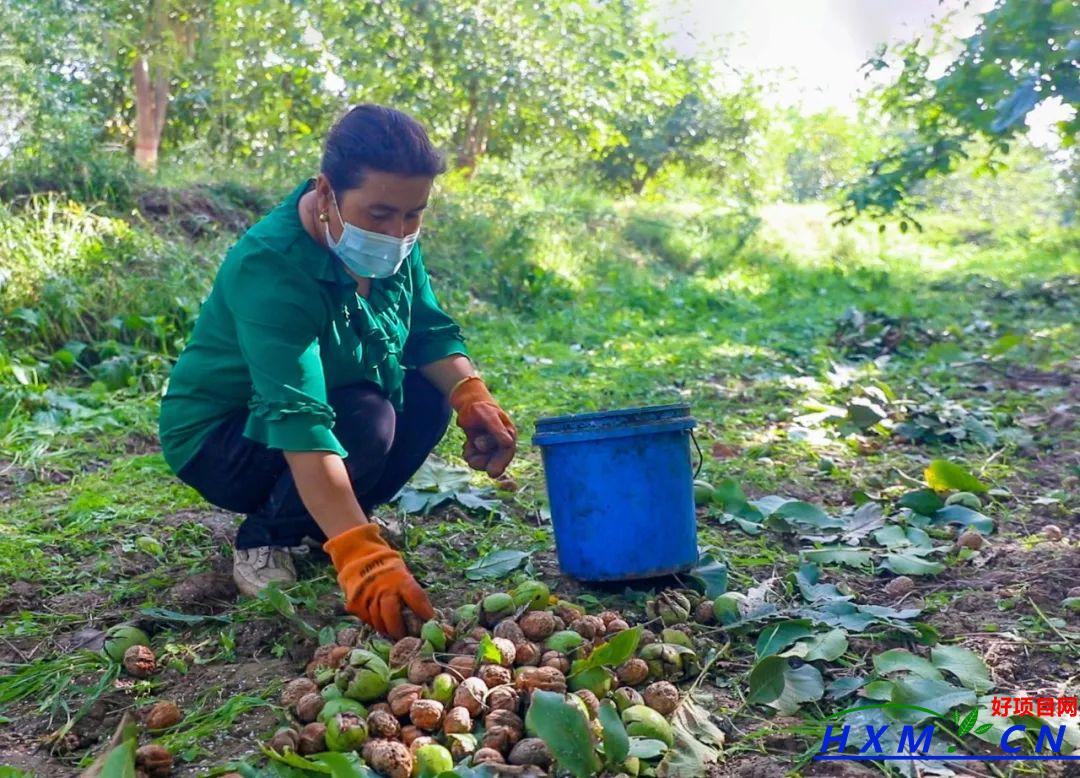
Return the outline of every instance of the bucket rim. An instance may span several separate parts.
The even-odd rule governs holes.
[[[556,444],[612,439],[630,436],[692,430],[696,425],[696,421],[690,413],[690,404],[682,403],[669,405],[628,408],[538,419],[532,441],[534,445],[544,446]]]
[[[641,422],[648,422],[678,418],[677,413],[689,418],[691,408],[688,403],[675,403],[671,404],[633,407],[538,418],[535,423],[536,431],[549,431],[549,428],[556,427],[567,430],[577,428],[578,425],[591,426],[596,422],[608,420],[618,420],[625,417],[638,416]]]

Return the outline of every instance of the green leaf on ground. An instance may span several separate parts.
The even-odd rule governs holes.
[[[668,751],[668,746],[663,741],[652,739],[637,737],[630,737],[629,742],[629,749],[628,756],[648,760],[658,757],[664,754]]]
[[[109,751],[101,764],[99,776],[103,778],[135,778],[135,754],[137,747],[137,738],[134,733],[127,737]]]
[[[886,606],[856,605],[848,601],[831,601],[817,606],[797,609],[794,615],[809,619],[818,624],[822,624],[832,627],[841,627],[847,630],[861,632],[877,621],[897,627],[907,627],[903,622],[916,616],[922,611],[918,609],[907,609],[899,610]]]
[[[835,584],[819,584],[820,570],[813,563],[807,563],[800,566],[794,577],[804,599],[810,603],[833,600],[850,600],[851,596],[843,595]]]
[[[780,505],[768,518],[767,523],[773,523],[778,519],[816,529],[835,529],[844,527],[844,522],[830,516],[818,506],[806,502],[795,500],[790,500]]]
[[[846,652],[849,644],[846,633],[843,629],[836,628],[827,632],[815,634],[804,640],[800,640],[786,652],[782,655],[802,658],[805,662],[822,661],[834,661]]]
[[[813,632],[810,621],[803,619],[785,621],[771,624],[762,630],[756,643],[756,654],[760,659],[780,652],[800,638],[810,636]]]
[[[944,681],[922,678],[913,678],[905,680],[894,680],[891,702],[929,709],[939,715],[944,715],[954,708],[963,705],[976,705],[976,696],[973,691],[952,685]],[[895,711],[896,717],[906,723],[913,724],[928,718],[930,714],[918,711]]]
[[[687,574],[703,588],[705,597],[711,600],[727,591],[728,570],[725,564],[716,560],[711,554],[702,554],[699,559],[697,565]]]
[[[596,646],[586,658],[574,661],[572,668],[571,675],[575,675],[602,666],[616,666],[621,664],[633,655],[638,645],[642,631],[641,625],[630,629],[619,632],[609,639]]]
[[[489,634],[484,634],[477,647],[477,659],[482,663],[502,664],[502,653]]]
[[[849,696],[864,686],[867,682],[866,677],[843,677],[831,681],[827,686],[827,692],[830,699],[837,700],[845,698]]]
[[[630,741],[617,709],[611,701],[605,700],[598,709],[597,717],[602,727],[604,754],[607,762],[612,765],[621,765],[629,755],[630,747]]]
[[[816,701],[822,698],[824,694],[824,683],[820,671],[814,666],[810,664],[804,664],[797,668],[786,667],[783,675],[784,687],[779,697],[769,704],[787,716],[796,713],[802,703]]]
[[[345,753],[325,752],[314,757],[314,761],[325,765],[330,768],[331,778],[377,778],[377,774],[364,764],[358,753]]]
[[[750,504],[745,494],[735,479],[727,478],[719,482],[716,486],[713,493],[713,502],[721,506],[724,512],[741,519],[740,526],[744,521],[751,524],[759,524],[764,517],[760,510]]]
[[[993,520],[981,513],[961,505],[951,505],[938,510],[932,518],[932,524],[936,525],[949,524],[956,524],[973,529],[985,535],[992,533],[994,528]]]
[[[280,753],[267,746],[261,746],[262,753],[274,762],[308,773],[332,775],[332,767],[314,758],[308,758],[300,755],[291,750],[287,749]]]
[[[785,658],[775,655],[770,655],[760,660],[750,672],[748,702],[755,703],[768,703],[777,699],[783,691],[785,682],[784,673],[789,663]]]
[[[885,558],[881,563],[882,567],[900,575],[936,575],[947,569],[944,563],[928,561],[911,552],[895,554],[887,554]]]
[[[859,429],[865,430],[888,418],[888,414],[886,410],[876,403],[867,398],[856,397],[849,402],[846,409],[848,419]]]
[[[504,577],[520,567],[531,557],[532,552],[510,549],[499,549],[485,554],[482,558],[465,568],[464,574],[467,579],[475,581],[484,580],[493,580]]]
[[[873,656],[872,660],[875,672],[881,675],[904,671],[913,673],[921,677],[939,680],[943,680],[942,675],[930,660],[914,654],[904,648],[895,648]]]
[[[831,547],[802,552],[803,559],[820,564],[840,564],[855,568],[860,568],[868,566],[873,558],[870,551],[845,547]]]
[[[993,686],[986,666],[981,657],[968,649],[958,646],[940,645],[931,650],[931,660],[934,667],[949,672],[954,676],[966,687],[978,692],[989,691]]]
[[[770,516],[785,504],[791,501],[789,498],[777,495],[767,495],[763,497],[752,501],[748,504],[754,508],[764,517]]]
[[[935,512],[945,506],[944,500],[932,489],[920,489],[904,494],[898,501],[898,505],[923,515],[933,516]]]
[[[931,539],[925,531],[917,527],[908,527],[892,524],[873,533],[875,542],[890,549],[909,547],[924,549],[930,549],[934,546]]]
[[[871,532],[883,526],[884,518],[882,506],[878,502],[869,501],[861,505],[846,519],[843,533],[841,539],[844,544],[851,545],[856,545]]]
[[[267,587],[259,592],[258,598],[268,602],[272,608],[285,618],[306,636],[314,640],[318,640],[318,631],[299,616],[291,597],[280,589],[276,583],[272,583]]]
[[[215,615],[187,614],[160,607],[146,607],[139,611],[141,615],[154,621],[177,623],[191,625],[209,622],[224,623],[230,623],[233,619],[227,615]]]
[[[870,682],[865,685],[862,690],[862,696],[872,700],[885,701],[891,700],[894,690],[894,685],[892,681],[879,679]]]
[[[587,778],[599,772],[602,766],[594,749],[588,724],[580,708],[568,702],[563,695],[545,691],[535,691],[532,697],[529,720],[540,738],[545,742],[561,769],[568,771],[577,778]]]
[[[937,492],[961,491],[981,493],[987,491],[989,487],[974,476],[962,466],[944,459],[936,459],[931,462],[924,472],[925,480],[930,487]]]

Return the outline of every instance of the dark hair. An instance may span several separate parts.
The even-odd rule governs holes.
[[[336,193],[361,186],[366,171],[371,170],[409,176],[435,176],[445,171],[446,167],[443,156],[432,144],[423,126],[407,114],[389,107],[373,104],[362,104],[354,107],[333,125],[326,139],[321,164],[321,171],[328,179]]]

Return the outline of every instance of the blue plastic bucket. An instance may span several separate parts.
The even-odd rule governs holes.
[[[695,425],[687,404],[677,404],[538,419],[533,442],[541,448],[559,563],[564,573],[585,581],[622,580],[664,575],[688,569],[697,559],[696,529],[690,432]]]

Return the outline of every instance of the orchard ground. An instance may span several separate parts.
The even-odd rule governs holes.
[[[1075,234],[929,219],[925,233],[834,227],[824,206],[771,206],[755,217],[697,200],[608,201],[586,193],[492,195],[490,187],[458,186],[444,192],[424,230],[429,266],[446,308],[461,320],[477,363],[521,430],[522,449],[511,470],[515,489],[496,488],[477,474],[466,491],[490,507],[471,510],[452,497],[426,514],[388,506],[380,515],[402,525],[407,560],[438,606],[451,607],[534,574],[568,599],[642,615],[648,590],[585,586],[561,576],[556,563],[538,452],[528,444],[537,417],[635,405],[690,402],[705,456],[701,477],[717,485],[733,478],[750,499],[779,495],[813,503],[833,517],[869,501],[895,519],[900,496],[916,489],[933,459],[955,461],[992,489],[979,498],[994,530],[976,553],[955,548],[956,527],[932,526],[934,574],[914,575],[914,590],[897,598],[883,588],[896,575],[881,565],[891,547],[859,540],[872,553],[852,566],[819,554],[820,577],[864,604],[920,609],[918,630],[848,629],[844,653],[821,667],[826,680],[873,674],[873,656],[899,646],[926,657],[926,641],[967,647],[984,659],[996,692],[1024,696],[1077,696],[1080,611],[1063,604],[1080,581],[1076,486],[1080,478],[1078,341],[1080,250]],[[155,441],[156,410],[164,378],[227,244],[279,194],[221,187],[145,191],[132,211],[90,208],[43,196],[2,210],[8,245],[17,261],[5,306],[0,439],[0,762],[37,775],[73,775],[99,752],[124,712],[160,698],[176,700],[187,718],[159,740],[177,754],[181,776],[224,770],[238,759],[260,764],[258,746],[284,718],[276,699],[282,683],[301,672],[316,640],[267,600],[238,600],[230,576],[230,541],[238,518],[210,508],[168,472]],[[757,629],[703,637],[721,653],[701,683],[704,701],[728,737],[716,776],[837,775],[838,766],[813,764],[827,713],[852,703],[820,695],[785,713],[746,701]],[[754,535],[731,519],[730,502],[699,508],[699,544],[728,566],[728,589],[784,605],[800,596],[791,577],[814,547],[834,545],[804,527],[771,528]],[[147,681],[134,681],[87,654],[108,626],[139,620],[169,669]],[[331,569],[314,556],[301,561],[302,581],[285,592],[300,618],[315,630],[347,624]],[[528,565],[494,580],[469,580],[466,571],[499,548],[528,552]],[[462,439],[454,429],[438,450],[453,465]],[[1019,767],[1029,774],[1065,775],[1060,765]],[[972,775],[1006,774],[1007,768],[975,763]],[[989,745],[969,736],[964,748],[988,754]],[[855,765],[844,775],[872,775],[875,767]]]

